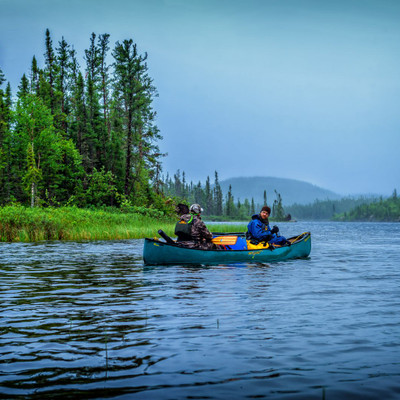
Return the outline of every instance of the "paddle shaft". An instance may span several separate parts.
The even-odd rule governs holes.
[[[168,236],[164,231],[160,229],[159,231],[158,229],[158,233],[167,243],[174,244],[175,244],[175,241]]]

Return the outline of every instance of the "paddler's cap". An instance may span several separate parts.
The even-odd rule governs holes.
[[[271,211],[270,207],[266,206],[263,206],[260,212],[261,213],[263,211],[267,211],[270,215]]]
[[[192,204],[190,207],[190,212],[195,214],[199,214],[204,211],[203,210],[199,204]]]

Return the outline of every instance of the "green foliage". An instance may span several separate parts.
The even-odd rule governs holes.
[[[375,200],[373,198],[359,197],[357,198],[347,197],[339,200],[316,200],[313,204],[303,205],[295,204],[291,206],[285,207],[286,211],[292,215],[295,219],[318,220],[329,220],[335,217],[336,214],[342,214],[349,211],[354,208],[363,204],[368,204]]]
[[[255,205],[253,197],[250,202],[247,198],[242,202],[238,199],[236,202],[232,193],[232,187],[230,186],[224,202],[221,186],[219,182],[217,170],[215,173],[214,187],[211,189],[210,178],[207,177],[204,188],[199,181],[196,186],[191,182],[187,184],[185,174],[179,170],[174,174],[173,180],[167,175],[162,185],[162,189],[165,194],[174,198],[175,203],[183,202],[188,204],[199,203],[203,207],[205,215],[215,221],[238,220],[240,221],[247,220],[261,208],[260,204]],[[274,220],[286,220],[280,194],[275,191],[277,196],[273,207],[275,211],[272,216]],[[266,193],[264,190],[264,197],[266,200]]]
[[[45,35],[44,69],[39,68],[37,60],[33,57],[29,74],[23,74],[17,95],[19,100],[13,107],[10,85],[6,91],[0,88],[0,204],[8,204],[13,196],[21,204],[50,205],[75,204],[82,206],[118,206],[117,195],[123,193],[133,206],[148,207],[152,204],[160,205],[162,212],[167,214],[171,211],[164,205],[165,199],[160,192],[161,155],[156,142],[162,138],[155,123],[155,113],[151,105],[157,93],[148,74],[147,54],[141,55],[131,39],[116,44],[111,54],[114,58],[114,63],[108,67],[106,60],[110,57],[109,34],[91,35],[89,47],[85,52],[85,70],[81,72],[75,51],[62,37],[55,49],[48,28]],[[5,81],[4,75],[0,69],[0,87]]]
[[[383,200],[382,198],[368,204],[361,204],[348,212],[335,216],[334,220],[347,221],[371,221],[400,222],[400,199],[398,198],[396,188],[390,198]]]
[[[104,239],[124,239],[156,236],[161,224],[166,232],[172,235],[175,221],[169,217],[159,215],[156,219],[154,210],[146,210],[142,208],[140,213],[125,210],[125,212],[115,208],[110,208],[106,210],[93,210],[74,207],[49,208],[29,208],[18,205],[0,207],[0,241],[16,242],[21,241],[25,242],[43,240],[81,240]]]
[[[276,198],[274,201],[272,209],[272,213],[271,217],[276,221],[282,221],[286,219],[282,203],[282,198],[280,194],[275,190]]]
[[[111,171],[105,171],[104,166],[99,172],[95,167],[92,173],[88,177],[88,186],[84,194],[83,199],[85,205],[93,205],[98,207],[115,203],[117,191],[115,184],[115,177]]]
[[[37,185],[37,197],[44,199],[46,190],[51,198],[55,198],[60,202],[65,202],[70,196],[69,192],[74,190],[76,186],[76,179],[82,175],[80,156],[71,141],[65,139],[55,129],[53,125],[53,118],[50,111],[36,95],[28,94],[18,101],[14,117],[15,129],[11,136],[13,145],[12,153],[16,156],[9,160],[10,166],[18,180],[12,184],[18,189],[21,181],[28,186]],[[28,164],[22,163],[24,148],[28,153]]]

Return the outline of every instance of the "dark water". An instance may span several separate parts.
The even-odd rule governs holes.
[[[163,399],[243,399],[247,398],[312,399],[400,399],[400,224],[310,223],[280,223],[281,233],[289,236],[309,230],[313,233],[311,259],[289,261],[266,265],[198,267],[143,267],[141,257],[143,240],[81,243],[50,242],[35,244],[0,244],[0,398],[70,399],[74,398]]]

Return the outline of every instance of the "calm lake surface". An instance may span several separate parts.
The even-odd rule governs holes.
[[[263,264],[223,265],[207,267],[172,266],[166,267],[144,267],[142,260],[143,240],[85,242],[44,242],[33,244],[0,243],[0,398],[13,399],[111,399],[245,399],[249,398],[306,399],[400,399],[400,223],[353,223],[299,222],[279,224],[282,235],[292,236],[305,231],[312,231],[312,251],[309,259]]]

